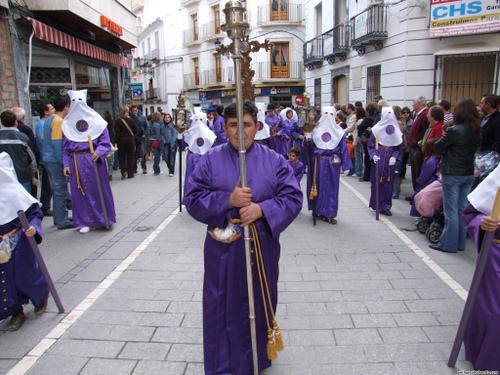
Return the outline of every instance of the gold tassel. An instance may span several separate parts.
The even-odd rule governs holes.
[[[379,180],[380,182],[381,184],[383,182],[383,178],[381,176]]]
[[[318,194],[316,186],[316,184],[313,184],[311,188],[311,190],[309,198],[310,200],[314,200],[314,199]]]
[[[278,358],[277,354],[274,340],[273,339],[273,335],[271,329],[268,329],[268,336],[267,351],[268,359],[270,360],[274,360]]]
[[[280,332],[278,324],[277,324],[276,320],[273,320],[273,327],[275,334],[275,339],[276,351],[283,351],[284,349],[284,345],[281,333]]]

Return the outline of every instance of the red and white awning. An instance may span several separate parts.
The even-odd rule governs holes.
[[[129,66],[129,62],[127,58],[111,52],[69,35],[32,18],[28,18],[32,25],[35,32],[35,36],[39,39],[59,46],[80,54],[96,59],[107,62],[111,64],[128,68]]]

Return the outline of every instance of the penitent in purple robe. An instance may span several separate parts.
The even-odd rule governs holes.
[[[424,163],[422,167],[421,172],[417,180],[417,187],[414,194],[416,194],[433,182],[437,180],[438,165],[440,161],[440,157],[430,156]],[[418,211],[415,206],[415,201],[413,201],[411,207],[410,212],[410,216],[418,217],[422,216]]]
[[[367,146],[369,155],[371,162],[370,178],[371,184],[371,192],[369,204],[369,208],[376,209],[376,184],[379,183],[379,210],[382,211],[390,210],[392,206],[392,196],[395,176],[396,164],[389,167],[389,158],[394,157],[399,160],[403,150],[403,143],[394,147],[387,147],[379,144],[378,154],[375,148],[375,138],[372,132]],[[373,162],[373,156],[377,154],[381,159],[376,163]],[[378,174],[379,180],[376,182],[376,168],[378,168]]]
[[[70,179],[73,213],[73,223],[75,227],[105,227],[104,210],[101,204],[95,174],[93,163],[88,142],[74,142],[64,137],[62,145],[63,155],[63,163],[64,167],[69,167],[71,172]],[[106,128],[99,137],[93,140],[93,144],[94,150],[100,157],[96,163],[101,184],[104,201],[108,219],[110,225],[116,223],[116,218],[114,201],[109,181],[106,162],[106,158],[111,148],[109,136]]]
[[[252,375],[252,357],[245,256],[243,235],[231,244],[227,244],[214,240],[207,231],[204,249],[203,322],[205,375],[225,374]],[[252,191],[252,201],[259,204],[265,217],[254,222],[259,235],[272,302],[272,306],[276,309],[280,251],[279,236],[295,218],[302,208],[302,191],[298,188],[292,169],[283,157],[267,147],[254,143],[247,151],[247,175],[248,185]],[[228,209],[229,198],[237,183],[240,173],[238,152],[230,143],[212,149],[202,156],[186,183],[186,192],[184,200],[187,210],[195,219],[208,225],[208,230],[227,227],[231,218],[239,218],[239,208]],[[253,266],[258,360],[260,372],[271,365],[266,352],[267,337],[267,327],[257,269]],[[255,254],[252,254],[253,263]]]
[[[225,121],[223,116],[219,115],[218,116],[213,125],[213,130],[217,138],[216,139],[214,143],[214,147],[219,145],[226,144],[227,142],[227,136],[225,133],[223,126]]]
[[[31,300],[34,306],[39,306],[49,294],[49,290],[48,286],[32,250],[29,244],[28,239],[22,231],[22,227],[18,217],[7,224],[0,225],[0,234],[4,235],[17,228],[19,230],[13,235],[18,236],[18,242],[11,255],[11,259],[6,263],[0,264],[0,278],[2,283],[0,305],[0,319],[4,319],[17,312],[22,306]],[[43,214],[37,202],[28,208],[25,213],[30,226],[33,226],[37,232],[34,237],[37,243],[40,243],[42,239],[42,224]]]
[[[307,186],[308,208],[312,211],[312,202],[309,198],[312,184],[312,178],[316,177],[316,186],[318,194],[315,199],[315,213],[326,218],[333,218],[337,217],[339,201],[340,167],[344,170],[352,169],[352,162],[347,148],[345,136],[342,136],[342,138],[337,146],[332,150],[326,150],[317,148],[313,142],[313,153],[314,163],[307,175],[312,177],[307,179]],[[341,162],[333,164],[334,160]]]
[[[479,370],[500,371],[500,287],[500,228],[497,228],[492,245],[489,256],[468,325],[464,340],[465,354],[466,360],[475,363],[474,368]],[[484,234],[480,227],[480,224],[485,215],[477,210],[470,203],[465,209],[463,213],[464,223],[469,234],[475,243],[479,252]]]
[[[293,170],[298,183],[299,188],[300,187],[300,183],[302,179],[304,172],[304,164],[298,160],[297,161],[297,162],[292,164],[291,162],[290,164]]]
[[[292,145],[293,140],[291,132],[293,127],[296,122],[294,119],[290,120],[286,119],[281,121],[277,128],[277,132],[281,134],[274,139],[277,143],[277,152],[284,156],[287,160],[288,157],[287,155]],[[287,136],[290,139],[286,139]]]

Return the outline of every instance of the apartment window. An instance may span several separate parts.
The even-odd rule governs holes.
[[[316,36],[318,36],[322,34],[322,5],[320,2],[315,8],[315,14]]]
[[[271,78],[289,78],[290,74],[289,63],[289,43],[274,43],[271,52]]]
[[[221,83],[222,81],[222,72],[221,55],[219,54],[214,54],[215,70],[215,82],[217,83]]]
[[[374,96],[380,95],[381,85],[381,68],[380,64],[375,66],[367,67],[367,80],[366,99],[366,103],[373,102]]]
[[[314,105],[317,106],[321,106],[321,78],[316,78],[314,81]]]
[[[199,61],[198,57],[192,58],[194,77],[194,81],[195,85],[199,85],[200,83],[200,76],[199,65]]]
[[[220,8],[218,5],[211,8],[213,9],[214,27],[215,34],[217,34],[221,33],[221,29],[220,12]]]
[[[198,40],[198,20],[196,12],[195,14],[191,15],[192,24],[193,32],[193,40]]]
[[[271,20],[275,21],[278,20],[287,20],[289,19],[288,6],[288,0],[271,0]]]

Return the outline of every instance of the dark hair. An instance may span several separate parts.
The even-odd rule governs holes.
[[[479,113],[473,100],[469,99],[460,99],[455,105],[453,113],[453,125],[458,124],[463,124],[469,126],[473,134],[481,131]]]
[[[435,154],[437,153],[435,150],[434,145],[438,138],[434,138],[426,140],[424,150],[425,148],[425,153],[430,156]]]
[[[147,120],[148,122],[152,121],[152,115],[151,114],[147,116]]]
[[[444,109],[442,110],[449,111],[451,107],[451,103],[446,99],[441,99],[439,102],[440,107]]]
[[[296,155],[297,157],[300,156],[300,149],[296,147],[292,147],[289,151],[289,153],[292,153]]]
[[[405,112],[409,112],[407,113],[411,114],[411,111],[409,107],[405,106],[402,108],[403,115],[404,113]]]
[[[130,108],[130,110],[137,108],[139,107],[136,105],[132,105]]]
[[[13,111],[9,110],[6,110],[0,114],[0,116],[1,124],[6,127],[14,127],[15,123],[17,120],[17,116]]]
[[[376,110],[377,110],[377,106],[373,103],[369,103],[366,105],[366,109],[367,115],[371,115],[375,114]]]
[[[267,111],[275,110],[276,109],[276,105],[272,104],[268,104],[267,109]]]
[[[336,113],[336,116],[338,116],[342,123],[343,122],[345,121],[345,115],[341,112],[340,111]]]
[[[429,110],[430,116],[436,120],[436,121],[440,121],[444,120],[444,111],[440,106],[436,105],[434,106],[432,106]]]
[[[358,120],[366,117],[366,113],[365,109],[361,106],[356,108],[356,119]]]
[[[362,107],[363,106],[361,101],[356,101],[354,105],[356,106],[354,107]]]
[[[55,99],[54,100],[54,104],[53,104],[55,111],[59,112],[63,111],[65,107],[70,105],[70,99],[68,95],[57,95]]]
[[[289,113],[292,113],[293,116],[293,110],[291,109],[287,110],[286,113],[287,117]]]
[[[45,102],[41,102],[40,104],[39,102],[38,109],[37,107],[39,113],[42,118],[45,116],[45,112],[46,112],[50,110],[48,105],[51,103]]]
[[[350,110],[355,111],[355,106],[354,105],[350,103],[350,104],[347,105],[347,108],[352,109]]]
[[[254,103],[250,101],[245,100],[243,103],[243,115],[247,114],[251,115],[255,124],[257,124],[257,118],[258,110]],[[224,121],[227,125],[229,117],[230,118],[236,118],[237,116],[236,103],[234,102],[227,106],[224,111]]]
[[[165,113],[164,118],[164,123],[165,121],[165,117],[168,116],[169,116],[170,120],[171,121],[172,121],[172,117],[170,113]]]
[[[498,98],[496,95],[492,94],[485,94],[483,96],[485,103],[488,103],[492,106],[490,107],[496,108],[498,105]]]
[[[218,115],[222,115],[224,111],[224,107],[222,105],[218,105],[216,108],[216,111]]]
[[[377,101],[380,100],[384,99],[382,95],[377,95],[373,97],[374,101],[377,100]]]

